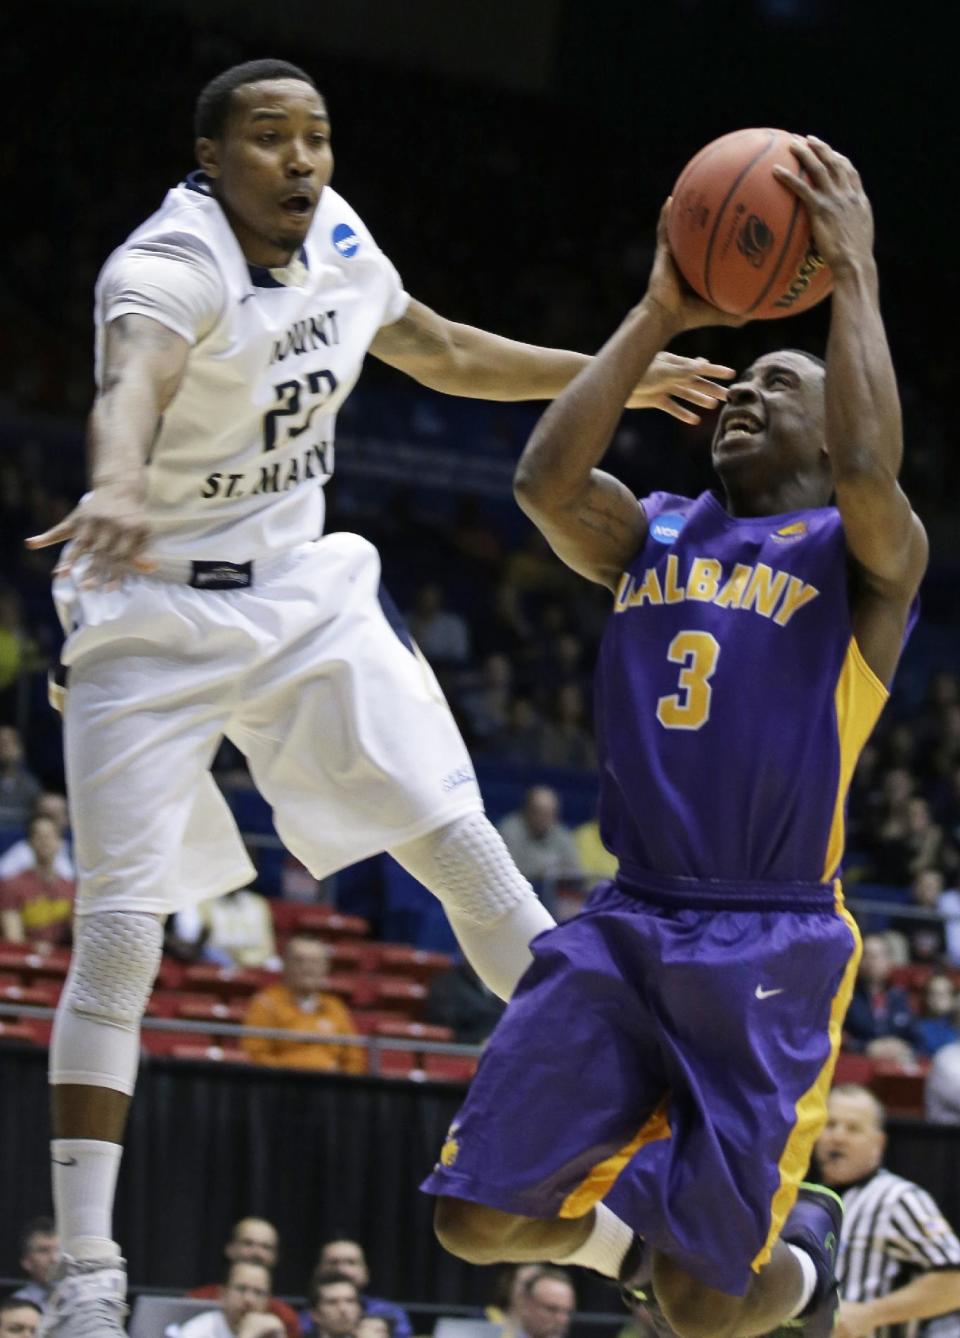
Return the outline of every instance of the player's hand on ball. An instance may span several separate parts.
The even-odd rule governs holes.
[[[804,179],[777,164],[773,170],[778,180],[796,194],[805,205],[810,215],[813,240],[821,257],[836,275],[859,262],[872,259],[874,232],[872,210],[857,171],[848,159],[814,136],[792,140],[791,149],[809,179]]]
[[[646,295],[644,301],[655,304],[676,324],[678,331],[721,325],[740,327],[749,320],[749,316],[735,315],[721,311],[697,295],[682,276],[671,254],[668,237],[668,219],[672,201],[668,199],[662,209],[658,223],[656,252]]]
[[[730,379],[736,375],[735,370],[726,366],[712,363],[703,358],[690,358],[662,351],[656,357],[628,401],[627,408],[657,408],[687,424],[698,424],[702,415],[675,400],[683,400],[702,409],[711,410],[727,399],[727,392],[725,387],[708,378]]]
[[[82,558],[87,558],[82,583],[84,587],[113,586],[125,575],[131,572],[149,573],[155,566],[147,554],[150,531],[142,506],[142,483],[132,484],[125,481],[100,484],[89,494],[60,522],[42,534],[26,539],[27,548],[38,549],[73,540],[69,556],[61,560],[55,572],[62,574],[75,567]]]

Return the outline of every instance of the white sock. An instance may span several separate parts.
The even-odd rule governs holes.
[[[555,926],[555,921],[539,899],[531,896],[519,902],[509,911],[491,924],[481,925],[452,911],[449,905],[445,907],[448,918],[463,951],[471,965],[490,990],[504,1000],[509,1000],[520,978],[533,960],[528,944],[536,935]]]
[[[805,1310],[811,1299],[817,1283],[817,1272],[813,1261],[809,1254],[800,1247],[788,1243],[788,1248],[797,1260],[802,1272],[802,1287],[800,1297],[795,1307],[786,1318],[791,1319],[798,1317]]]
[[[551,1262],[564,1265],[577,1265],[590,1268],[612,1279],[618,1279],[622,1263],[636,1233],[601,1202],[594,1207],[594,1224],[586,1240],[571,1253],[562,1257],[555,1257]]]
[[[110,1262],[120,1259],[120,1250],[112,1238],[112,1220],[115,1189],[123,1148],[112,1142],[83,1139],[54,1139],[51,1143],[52,1177],[56,1220],[63,1252],[75,1259]]]

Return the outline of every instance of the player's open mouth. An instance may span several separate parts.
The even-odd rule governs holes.
[[[724,419],[722,427],[722,437],[726,438],[732,435],[755,435],[763,430],[763,423],[751,412],[744,410],[733,410],[728,412]]]
[[[314,202],[311,196],[307,194],[293,194],[281,202],[281,208],[287,213],[294,216],[305,216],[312,210]]]

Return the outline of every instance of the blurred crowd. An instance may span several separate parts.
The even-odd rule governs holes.
[[[219,1280],[194,1286],[182,1297],[144,1295],[134,1302],[133,1323],[140,1338],[412,1338],[415,1330],[409,1314],[399,1303],[376,1294],[362,1243],[343,1237],[322,1242],[302,1297],[283,1299],[274,1293],[274,1274],[281,1256],[278,1229],[265,1218],[250,1216],[236,1222],[224,1247],[224,1267]],[[485,1317],[499,1328],[499,1338],[566,1338],[576,1306],[576,1295],[570,1274],[554,1266],[536,1263],[502,1268],[493,1279]],[[0,1338],[35,1338],[51,1293],[51,1279],[59,1259],[59,1242],[53,1219],[43,1217],[30,1220],[22,1230],[18,1264],[25,1280],[0,1302]],[[415,1331],[423,1333],[432,1329],[436,1320],[430,1315]],[[456,1338],[457,1318],[445,1322],[449,1338]]]

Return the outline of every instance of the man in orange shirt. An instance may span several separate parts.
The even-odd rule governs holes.
[[[284,955],[283,981],[258,992],[251,1000],[245,1020],[247,1026],[331,1035],[357,1034],[350,1010],[338,999],[322,992],[328,975],[329,951],[324,942],[302,935],[296,935],[289,940]],[[360,1073],[366,1070],[365,1052],[361,1047],[318,1044],[292,1037],[288,1040],[244,1037],[243,1047],[255,1062],[277,1066]]]
[[[70,942],[75,886],[73,880],[62,877],[56,868],[63,842],[57,825],[50,817],[38,815],[32,818],[27,827],[27,839],[35,858],[35,866],[14,877],[0,881],[0,936],[11,941],[25,941],[64,945]]]

